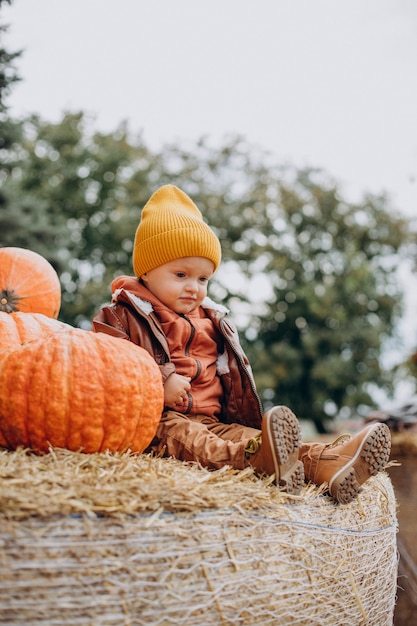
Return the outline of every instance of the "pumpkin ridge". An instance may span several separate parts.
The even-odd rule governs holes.
[[[106,364],[105,368],[106,378],[111,378],[111,372],[116,363],[120,376],[130,382],[130,386],[134,380],[134,389],[130,389],[130,393],[126,393],[126,388],[119,386],[114,389],[110,395],[103,422],[105,430],[105,437],[103,443],[104,449],[116,446],[118,451],[127,450],[132,444],[133,436],[136,429],[137,415],[141,413],[142,373],[141,364],[137,362],[132,353],[133,345],[123,339],[117,339],[118,342],[126,342],[120,345],[104,340],[108,344],[103,357]],[[118,429],[118,439],[116,443],[112,426],[115,415],[119,412],[125,415],[122,427]],[[130,358],[122,361],[118,360],[118,353],[120,349],[126,350]],[[140,374],[134,375],[138,367]]]
[[[19,348],[26,343],[47,336],[52,333],[71,329],[71,326],[41,313],[33,313],[17,311],[10,313],[6,313],[0,310],[0,353],[10,351]]]
[[[102,380],[102,363],[100,353],[95,342],[91,341],[92,333],[85,330],[77,329],[71,333],[71,359],[75,362],[88,364],[87,371],[82,366],[72,372],[74,389],[72,396],[72,409],[70,418],[72,435],[77,430],[79,434],[79,442],[78,446],[82,448],[84,452],[100,451],[104,435],[103,414],[105,410],[105,401],[109,391],[104,386]],[[71,448],[77,439],[73,437],[70,441]]]
[[[10,442],[9,442],[3,429],[3,424],[7,427],[6,415],[4,413],[2,405],[3,405],[3,392],[0,396],[0,446],[8,448],[10,446]],[[5,363],[5,359],[0,359],[0,376]],[[5,399],[9,397],[6,389]]]
[[[28,447],[29,443],[26,420],[25,416],[27,412],[28,403],[27,384],[27,372],[31,364],[27,362],[29,354],[24,346],[21,350],[8,353],[4,357],[0,363],[0,374],[2,378],[2,392],[0,395],[0,417],[3,423],[2,428],[3,435],[9,447],[15,448],[19,446]],[[12,375],[7,376],[10,370]]]
[[[144,416],[143,413],[147,413],[151,406],[155,413],[155,405],[159,396],[160,400],[159,405],[160,408],[157,414],[159,416],[154,425],[154,432],[150,434],[148,445],[151,443],[162,413],[164,404],[163,399],[163,392],[161,372],[155,361],[151,357],[145,361],[146,375],[147,385],[144,386],[141,398],[142,402],[141,419],[137,421],[136,428],[133,436],[132,447],[136,448],[138,440],[143,440],[143,423],[149,424],[150,416]]]
[[[27,435],[28,445],[33,449],[39,452],[47,451],[49,442],[43,442],[41,434],[45,429],[44,403],[46,399],[51,402],[53,395],[50,393],[46,393],[44,382],[45,376],[45,370],[47,370],[47,379],[51,381],[50,374],[50,368],[47,361],[47,357],[43,352],[44,342],[37,340],[33,347],[28,344],[29,348],[32,347],[35,353],[31,362],[31,371],[27,381],[28,396],[31,400],[28,404],[26,412]]]
[[[20,331],[13,314],[5,314],[2,312],[0,312],[0,324],[1,322],[0,331],[1,329],[0,338],[0,353],[8,350],[10,346],[14,347],[21,344],[20,335]]]
[[[67,446],[69,427],[69,417],[70,405],[69,400],[72,394],[72,389],[65,377],[65,372],[72,372],[71,365],[71,356],[66,344],[62,345],[56,341],[54,336],[49,336],[42,348],[42,352],[46,352],[50,362],[50,378],[53,382],[52,386],[53,394],[53,403],[45,394],[43,404],[44,426],[43,438],[50,442],[52,446],[65,448]]]

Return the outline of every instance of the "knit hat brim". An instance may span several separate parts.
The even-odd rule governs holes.
[[[164,264],[179,258],[197,256],[207,258],[213,262],[215,272],[221,262],[221,248],[219,240],[211,229],[203,220],[202,214],[197,207],[185,193],[173,185],[165,185],[156,191],[151,197],[143,209],[140,223],[136,231],[133,254],[133,266],[135,274],[139,277],[151,270]]]

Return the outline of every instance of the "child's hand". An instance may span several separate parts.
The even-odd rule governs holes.
[[[184,402],[187,398],[187,393],[191,388],[190,381],[191,379],[175,373],[173,373],[166,379],[164,386],[164,402],[165,406],[175,409],[183,405]]]

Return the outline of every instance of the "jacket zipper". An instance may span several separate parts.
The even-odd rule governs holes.
[[[185,355],[190,357],[189,349],[194,338],[195,334],[195,328],[192,323],[190,319],[184,314],[179,314],[190,324],[190,336],[186,344],[185,349]],[[191,381],[195,380],[198,378],[201,371],[201,364],[198,359],[194,359],[197,366],[197,371],[195,375],[191,379]],[[190,413],[193,403],[193,399],[190,393],[187,392],[188,401],[188,405],[185,413]]]

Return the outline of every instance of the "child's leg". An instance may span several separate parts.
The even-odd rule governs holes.
[[[245,453],[248,440],[260,431],[235,424],[230,425],[222,424],[213,418],[202,415],[194,415],[188,416],[175,411],[166,411],[163,415],[159,424],[152,449],[157,453],[164,452],[165,456],[174,457],[183,461],[194,461],[209,469],[219,469],[227,464],[236,469],[243,469],[248,465]]]
[[[263,416],[262,431],[237,424],[223,424],[212,418],[201,415],[187,416],[170,410],[164,414],[158,427],[152,450],[185,461],[195,461],[210,469],[217,469],[227,465],[237,469],[242,469],[250,465],[258,475],[275,475],[275,482],[289,493],[299,493],[304,480],[303,464],[298,460],[298,449],[301,441],[300,426],[294,414],[287,407],[274,407]]]
[[[336,500],[343,504],[351,502],[361,490],[361,486],[364,482],[384,468],[389,459],[391,443],[389,429],[385,424],[375,423],[365,428],[353,437],[346,435],[341,436],[333,444],[315,443],[306,443],[301,446],[299,455],[304,467],[305,475],[308,480],[316,484],[328,483],[329,492]]]

